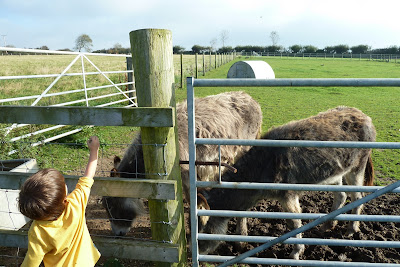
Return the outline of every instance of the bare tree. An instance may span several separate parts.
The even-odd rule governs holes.
[[[218,38],[213,38],[210,42],[210,50],[212,51],[216,51],[217,39]]]
[[[113,47],[115,49],[119,49],[123,48],[121,44],[120,43],[116,43]]]
[[[279,35],[277,31],[272,31],[270,34],[270,38],[272,42],[273,47],[274,46],[278,46],[277,45],[279,41]]]
[[[91,52],[91,47],[93,46],[92,41],[92,39],[86,34],[82,34],[76,39],[75,44],[76,44],[75,49],[79,51],[80,53],[83,48],[88,52]]]
[[[7,35],[1,35],[3,39],[4,45],[4,47],[7,47],[6,39]]]
[[[222,47],[225,47],[225,43],[229,38],[229,32],[230,31],[225,30],[221,31],[220,36],[220,37],[222,45]]]
[[[122,49],[123,48],[121,44],[120,43],[116,43],[113,47],[113,50],[115,54],[119,54],[119,53]]]

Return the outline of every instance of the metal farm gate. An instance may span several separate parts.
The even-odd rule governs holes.
[[[298,239],[292,237],[328,220],[336,219],[340,220],[392,222],[400,222],[400,216],[361,215],[343,214],[355,207],[388,192],[399,193],[400,181],[384,187],[374,186],[365,187],[347,186],[333,186],[302,184],[241,183],[232,183],[223,181],[213,182],[204,182],[196,181],[195,165],[196,153],[195,146],[201,144],[220,145],[234,145],[284,147],[313,147],[336,148],[363,148],[386,149],[400,149],[400,143],[394,142],[352,142],[318,141],[274,140],[252,140],[204,139],[196,138],[194,115],[194,87],[310,87],[314,86],[323,87],[335,86],[340,87],[400,87],[400,79],[275,79],[269,80],[247,79],[201,79],[187,78],[188,115],[189,123],[189,147],[191,202],[191,237],[193,266],[199,266],[199,262],[221,262],[221,266],[227,266],[235,263],[260,264],[273,264],[297,266],[400,266],[399,264],[329,261],[294,260],[250,257],[255,254],[266,249],[278,243],[315,245],[375,247],[400,248],[400,241],[345,240],[304,238]],[[209,187],[244,189],[262,189],[312,191],[324,191],[369,192],[372,193],[359,200],[349,204],[340,209],[327,214],[282,214],[271,212],[266,213],[258,212],[207,210],[197,210],[197,187],[202,188]],[[198,216],[245,217],[292,219],[308,219],[313,221],[280,237],[257,237],[225,235],[215,235],[198,233]],[[251,242],[266,243],[237,257],[210,255],[199,255],[198,246],[198,240],[213,240]]]

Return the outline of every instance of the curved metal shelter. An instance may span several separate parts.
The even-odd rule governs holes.
[[[259,60],[254,60],[256,61],[241,61],[234,63],[231,67],[228,72],[227,78],[245,78],[266,79],[275,79],[275,75],[273,70],[272,68],[267,62]]]

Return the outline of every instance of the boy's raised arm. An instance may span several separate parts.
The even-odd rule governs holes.
[[[88,163],[85,171],[84,176],[89,178],[93,178],[95,174],[97,166],[98,156],[98,152],[100,144],[97,136],[91,136],[87,142],[87,143],[90,153]]]

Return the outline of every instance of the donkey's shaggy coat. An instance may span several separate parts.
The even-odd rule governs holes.
[[[370,149],[319,148],[283,147],[258,147],[254,146],[245,155],[238,159],[234,166],[239,171],[235,174],[226,171],[221,180],[237,182],[241,181],[250,182],[312,184],[331,184],[342,185],[344,179],[348,185],[373,185],[373,171]],[[376,134],[375,129],[370,118],[357,109],[345,107],[338,107],[309,118],[289,123],[272,129],[262,136],[262,139],[289,140],[363,141],[375,141]],[[213,189],[203,194],[210,208],[217,210],[246,210],[256,205],[259,200],[266,199],[277,199],[281,204],[284,211],[301,213],[298,191],[260,190]],[[205,225],[200,225],[200,231],[215,234],[226,234],[229,218],[219,217],[211,217]],[[220,241],[199,241],[199,247],[200,253],[209,253],[216,249]],[[341,208],[346,200],[346,192],[335,192],[334,197],[333,210]],[[304,245],[296,245],[291,255],[292,258],[298,259],[304,250]],[[359,230],[359,222],[350,222],[347,233],[350,235]],[[350,194],[353,201],[361,198],[363,194],[356,192]],[[294,229],[301,226],[301,220],[292,220]],[[353,214],[360,214],[362,207],[353,209]],[[328,227],[334,227],[336,223],[331,221]]]
[[[257,138],[260,134],[262,121],[262,112],[258,103],[247,94],[243,92],[229,92],[216,95],[195,99],[195,116],[196,136],[202,138],[220,138],[253,139]],[[103,199],[103,204],[106,208],[110,217],[113,231],[115,235],[124,235],[129,229],[133,220],[140,212],[142,204],[139,199],[115,198],[108,197]],[[132,178],[143,178],[145,172],[144,167],[141,137],[139,133],[132,144],[127,150],[121,162],[117,168],[117,171],[121,177]],[[180,160],[187,161],[189,156],[188,145],[188,124],[187,103],[185,102],[177,105],[177,121],[180,156]],[[198,145],[196,149],[197,157],[196,161],[218,161],[218,146],[212,145]],[[221,146],[221,155],[222,161],[231,164],[249,148],[240,146]],[[219,168],[214,166],[197,166],[197,175],[199,180],[214,180]],[[189,174],[188,165],[182,165],[181,168],[183,187],[186,198],[189,200]]]

